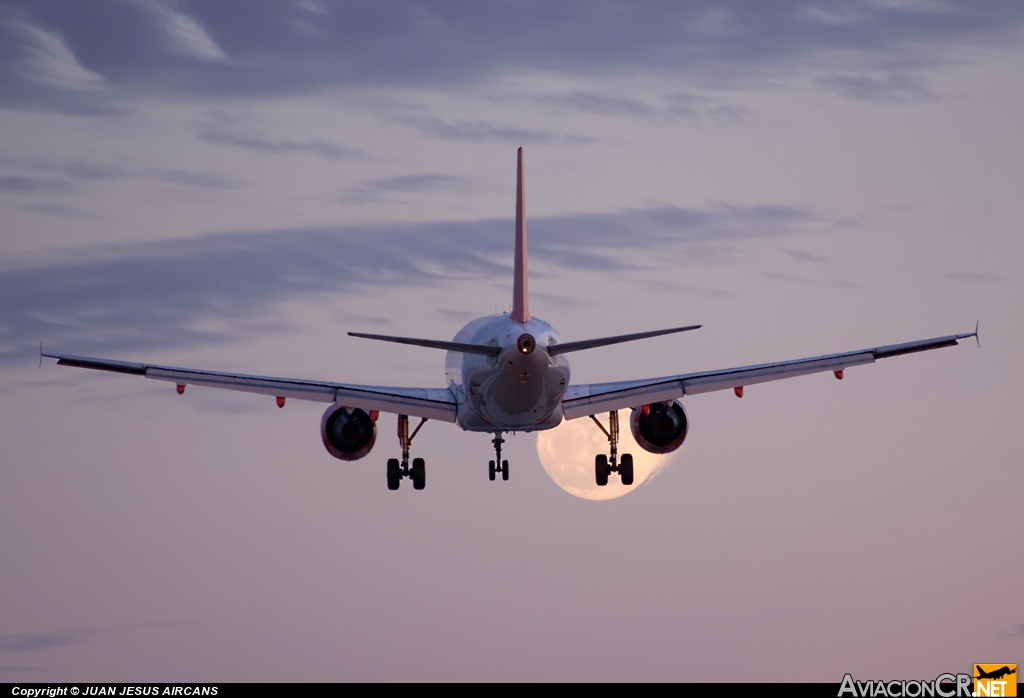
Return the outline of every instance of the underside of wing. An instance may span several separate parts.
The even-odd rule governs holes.
[[[977,336],[974,332],[824,356],[734,368],[631,381],[569,386],[563,399],[564,416],[569,419],[675,399],[683,396],[728,389],[826,371],[840,372],[849,367],[872,363],[878,359],[957,345],[959,339]]]
[[[326,403],[335,403],[349,407],[411,416],[455,423],[456,400],[448,388],[410,388],[355,385],[329,382],[237,374],[65,355],[43,354],[63,365],[122,373],[175,383],[179,386],[195,385]]]

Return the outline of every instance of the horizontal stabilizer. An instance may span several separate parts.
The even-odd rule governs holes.
[[[496,346],[479,345],[445,341],[361,333],[349,332],[350,336],[410,345],[483,355],[492,357],[496,357],[500,352],[500,348]]]
[[[555,355],[587,349],[638,340],[675,333],[699,329],[701,325],[688,326],[631,334],[592,339],[558,344],[549,346],[548,351],[549,355]]]

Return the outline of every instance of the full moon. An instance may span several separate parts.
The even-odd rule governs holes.
[[[631,410],[620,410],[619,415],[620,431],[618,449],[618,454],[629,453],[633,455],[634,465],[634,484],[629,487],[622,485],[617,473],[612,473],[607,486],[599,487],[595,482],[595,456],[600,453],[609,454],[609,440],[592,420],[586,417],[563,421],[558,427],[538,433],[537,448],[539,458],[545,470],[554,483],[570,494],[587,500],[609,500],[625,495],[653,476],[664,467],[673,454],[660,455],[650,453],[640,447],[633,437],[629,424]],[[607,414],[598,416],[607,429]]]

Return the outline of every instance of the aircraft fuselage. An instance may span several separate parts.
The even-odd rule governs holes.
[[[495,357],[451,351],[446,354],[446,376],[449,388],[458,401],[457,422],[463,429],[471,431],[532,431],[552,428],[562,421],[561,399],[570,379],[569,363],[564,355],[550,356],[546,347],[563,342],[560,336],[548,323],[534,317],[524,323],[516,322],[507,314],[478,318],[461,329],[454,338],[455,342],[500,347],[500,353]]]

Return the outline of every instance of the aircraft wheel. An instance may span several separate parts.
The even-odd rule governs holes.
[[[425,461],[421,458],[415,458],[412,465],[411,474],[414,489],[421,490],[425,488]]]
[[[631,454],[622,454],[619,469],[622,484],[626,486],[632,485],[634,481],[634,476],[633,459]]]
[[[507,481],[509,477],[509,465],[507,460],[502,460],[502,477],[503,481]]]
[[[493,461],[489,461],[489,478],[492,482],[495,480],[496,470],[495,465],[495,461],[491,460]]]
[[[398,459],[389,459],[387,462],[387,485],[389,490],[398,490],[399,488],[401,476],[400,469],[400,464]]]
[[[598,454],[595,459],[595,466],[596,484],[601,487],[608,485],[609,471],[610,473],[607,455],[602,454]]]

